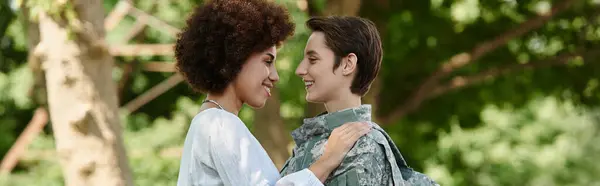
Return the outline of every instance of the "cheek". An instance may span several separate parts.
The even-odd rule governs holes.
[[[264,90],[262,88],[262,84],[265,79],[268,78],[269,68],[264,65],[259,63],[257,64],[248,65],[246,69],[243,70],[245,70],[243,78],[241,75],[238,79],[240,80],[239,88],[246,97],[251,97],[257,95],[260,91]]]
[[[242,69],[236,78],[236,90],[237,90],[243,94],[247,93],[247,92],[252,90],[248,89],[252,87],[250,85],[256,84],[256,79],[253,75],[255,70],[253,69],[252,65],[247,65],[242,68]]]
[[[331,71],[331,69],[322,69],[319,73],[317,78],[314,79],[319,82],[315,83],[318,85],[318,92],[325,94],[332,93],[339,89],[344,84],[338,76]]]
[[[327,84],[327,82],[331,82],[332,80],[333,75],[331,70],[323,67],[314,67],[312,70],[312,72],[309,72],[312,78],[319,83],[323,84]]]
[[[245,66],[243,70],[245,75],[243,78],[248,83],[252,83],[256,84],[257,81],[261,81],[266,77],[268,77],[269,69],[264,65],[259,62],[254,62],[253,64],[249,64]]]
[[[313,79],[315,80],[315,84],[313,92],[314,93],[321,95],[322,93],[326,93],[330,89],[332,84],[332,80],[331,78],[327,73],[325,69],[315,69],[312,74],[310,74]]]

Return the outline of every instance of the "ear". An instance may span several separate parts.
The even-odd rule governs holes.
[[[342,64],[341,64],[343,68],[342,70],[342,74],[345,76],[353,74],[356,70],[357,66],[357,56],[353,53],[351,53],[342,59]]]

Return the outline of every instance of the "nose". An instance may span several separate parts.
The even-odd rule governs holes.
[[[273,82],[277,82],[279,80],[279,76],[277,71],[276,68],[272,67],[274,68],[270,69],[269,78],[269,80]]]
[[[303,76],[307,74],[306,66],[305,64],[305,60],[302,60],[298,66],[295,71],[295,74],[299,76]]]

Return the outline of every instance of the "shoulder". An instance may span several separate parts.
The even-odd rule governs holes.
[[[194,133],[201,134],[211,134],[227,132],[242,131],[247,130],[245,124],[235,115],[220,109],[212,108],[203,111],[197,114],[192,120],[191,124],[194,129],[195,127]]]
[[[381,131],[374,129],[364,136],[360,137],[354,146],[348,153],[345,159],[361,162],[362,161],[367,162],[378,161],[376,160],[383,161],[384,156],[386,158],[386,150],[385,146],[387,145],[387,139]]]
[[[384,171],[391,166],[388,159],[392,152],[390,152],[389,143],[386,137],[385,131],[381,130],[379,126],[373,123],[373,129],[367,134],[359,139],[351,150],[347,154],[343,161],[345,166],[354,167],[360,167],[372,170]],[[379,166],[372,166],[377,165]]]
[[[372,123],[374,128],[367,134],[363,136],[357,141],[355,145],[348,153],[349,156],[353,156],[360,155],[365,156],[380,155],[385,156],[385,147],[388,143],[387,139],[384,134],[385,131],[381,130],[379,126],[373,123]]]
[[[197,114],[192,120],[192,124],[206,126],[204,127],[209,127],[216,126],[213,124],[231,125],[235,126],[240,124],[243,125],[243,122],[235,115],[223,110],[215,108],[211,108],[203,111]]]
[[[364,136],[365,138],[369,139],[371,143],[376,143],[381,145],[385,145],[389,143],[387,138],[386,137],[387,134],[386,133],[379,125],[373,122],[369,122],[369,124],[374,128],[368,134]]]

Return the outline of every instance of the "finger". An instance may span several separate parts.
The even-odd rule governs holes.
[[[360,122],[350,122],[345,124],[343,124],[347,126],[342,130],[340,132],[346,133],[350,131],[350,130],[354,130],[362,125],[361,124]]]
[[[362,130],[365,130],[371,128],[368,124],[361,122],[352,122],[344,124],[344,130],[337,130],[337,132],[335,132],[335,128],[330,137],[330,139],[337,138],[342,139],[340,140],[345,140],[349,138],[356,133],[361,133]]]
[[[354,133],[354,134],[346,139],[344,139],[344,144],[346,145],[345,152],[347,152],[351,150],[349,149],[353,149],[352,148],[356,143],[361,136],[359,133]]]
[[[359,128],[354,128],[350,130],[347,131],[349,132],[340,135],[340,139],[348,143],[353,143],[357,140],[356,139],[361,137],[362,136],[363,136],[370,131],[370,128],[361,127]]]
[[[347,137],[352,139],[355,138],[359,138],[369,133],[372,129],[371,127],[361,127],[359,130],[355,131],[353,131],[351,135],[350,135]]]
[[[339,136],[344,139],[348,138],[348,137],[353,135],[355,133],[359,132],[365,128],[359,124],[361,123],[353,123],[349,125],[348,126],[345,130],[341,131],[340,132]]]
[[[348,146],[348,147],[352,147],[360,138],[360,137],[364,136],[361,133],[357,132],[358,133],[353,133],[352,136],[351,136],[345,140],[345,141]]]
[[[366,127],[371,127],[370,123],[366,122],[360,122],[360,125]]]
[[[373,129],[371,126],[366,126],[361,129],[365,132],[367,132],[365,134],[369,132]]]
[[[342,133],[348,128],[352,125],[349,125],[355,122],[350,122],[352,123],[347,123],[342,125],[342,126],[339,127],[334,129],[332,133],[337,131],[338,132],[342,132]]]
[[[368,127],[364,129],[361,131],[362,136],[363,135],[370,133],[372,129],[371,127]]]
[[[357,130],[363,130],[369,128],[370,128],[372,127],[368,124],[370,123],[364,122],[357,122],[355,126]]]
[[[351,130],[349,129],[355,130],[359,130],[363,128],[370,127],[368,124],[361,122],[353,122],[355,123],[351,123],[353,124],[349,126],[348,129],[345,130]]]
[[[369,125],[365,123],[359,123],[361,124],[357,125],[358,126],[352,129],[359,132],[366,130],[370,130],[372,127]]]

